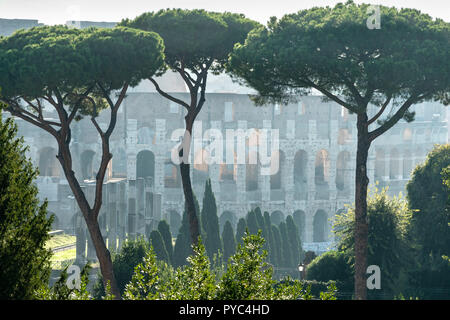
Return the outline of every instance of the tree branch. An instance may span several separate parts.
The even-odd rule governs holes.
[[[370,125],[378,119],[384,112],[386,108],[389,104],[392,98],[392,95],[389,95],[388,97],[377,114],[371,119],[368,121],[368,125]]]
[[[153,78],[149,78],[150,81],[152,82],[156,89],[158,93],[162,95],[164,97],[184,107],[189,111],[190,107],[187,103],[168,94],[162,90],[160,88],[158,84]]]

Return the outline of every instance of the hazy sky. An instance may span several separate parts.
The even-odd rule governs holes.
[[[113,0],[0,0],[0,18],[37,19],[44,24],[63,24],[69,20],[109,21],[113,22],[120,21],[123,17],[132,18],[146,11],[153,11],[165,8],[200,8],[213,11],[227,11],[244,13],[248,17],[265,23],[271,15],[279,17],[286,13],[290,13],[315,6],[324,6],[347,1],[345,0],[274,0],[270,1],[264,0],[158,0],[123,0],[119,1]],[[356,0],[357,4],[362,2],[400,7],[409,7],[416,8],[435,17],[450,21],[450,2],[446,0]]]

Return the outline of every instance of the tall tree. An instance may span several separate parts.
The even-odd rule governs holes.
[[[47,26],[18,31],[11,36],[0,39],[0,83],[4,89],[0,100],[7,104],[6,111],[47,132],[56,140],[58,148],[57,158],[62,166],[65,176],[86,222],[89,233],[96,251],[104,281],[110,283],[112,292],[118,300],[120,293],[114,276],[111,257],[99,228],[98,217],[102,203],[103,183],[107,168],[112,156],[110,149],[110,139],[116,124],[118,111],[129,86],[137,85],[140,79],[150,77],[163,66],[164,48],[162,40],[157,34],[121,27],[110,29],[72,29],[62,26]],[[90,119],[101,140],[101,159],[96,176],[94,200],[91,206],[75,175],[70,147],[72,138],[71,127],[73,121],[84,116]],[[101,128],[97,119],[103,109],[108,109],[109,119],[105,129]],[[44,102],[55,112],[57,119],[52,121],[46,117],[46,111],[43,106]],[[116,100],[110,96],[117,95]]]
[[[161,220],[158,224],[157,228],[161,235],[166,249],[167,250],[169,263],[172,264],[173,262],[173,252],[172,235],[170,231],[170,228],[168,224],[165,220]]]
[[[245,232],[247,228],[247,224],[245,218],[240,218],[238,221],[237,227],[236,230],[236,242],[241,244],[243,243],[242,240],[245,235]]]
[[[236,242],[233,229],[231,224],[230,221],[226,221],[222,234],[223,248],[223,261],[226,263],[231,256],[234,255],[236,248]]]
[[[182,266],[187,264],[187,258],[193,253],[191,243],[189,240],[190,238],[190,232],[188,215],[186,210],[184,210],[182,221],[174,247],[173,262],[174,267]],[[194,194],[194,204],[196,212],[200,212],[198,200]]]
[[[33,299],[36,290],[47,286],[51,270],[50,263],[51,251],[45,247],[45,242],[51,237],[47,234],[51,229],[53,217],[47,218],[47,201],[39,205],[38,190],[34,183],[37,173],[30,160],[26,158],[27,148],[23,146],[23,139],[16,138],[17,128],[14,124],[12,118],[2,121],[1,106],[0,104],[0,248],[0,299]]]
[[[273,252],[274,260],[273,264],[276,266],[281,266],[283,265],[282,244],[281,235],[279,229],[276,225],[271,225],[272,232],[274,241],[274,248]]]
[[[297,266],[301,261],[303,256],[302,251],[302,247],[300,239],[298,232],[298,228],[294,222],[294,221],[291,215],[287,215],[286,222],[287,234],[291,247],[292,267],[297,267]]]
[[[153,248],[157,258],[159,260],[166,261],[164,262],[169,263],[169,257],[163,238],[158,230],[154,230],[150,233],[150,237],[149,240],[150,244]]]
[[[256,27],[257,23],[240,14],[207,12],[203,10],[166,9],[155,12],[144,13],[133,20],[126,19],[120,24],[127,26],[144,30],[157,32],[164,39],[165,45],[166,64],[168,68],[180,75],[189,90],[189,101],[184,101],[162,90],[154,77],[147,78],[154,84],[157,91],[164,97],[186,109],[187,113],[185,117],[185,134],[178,151],[185,200],[189,221],[191,241],[195,245],[201,232],[196,214],[190,175],[189,156],[193,125],[206,100],[205,96],[208,71],[218,74],[223,71],[229,54],[236,43],[244,41],[249,31]]]
[[[274,242],[272,230],[271,225],[272,225],[270,217],[270,215],[266,210],[264,213],[264,221],[267,233],[267,237],[266,240],[269,244],[269,251],[268,258],[270,262],[270,263],[274,264],[276,260],[275,255],[275,250],[276,250]]]
[[[366,299],[366,282],[368,225],[367,220],[367,191],[369,180],[367,176],[367,157],[372,142],[391,128],[401,119],[412,121],[414,113],[410,111],[410,106],[427,100],[438,99],[447,102],[450,85],[450,71],[449,24],[439,19],[434,20],[429,16],[413,9],[400,9],[379,6],[381,28],[369,28],[372,11],[368,4],[357,5],[351,0],[344,4],[340,3],[333,7],[317,7],[284,16],[280,21],[273,17],[266,27],[250,33],[244,45],[237,45],[230,59],[229,70],[258,91],[257,103],[272,101],[286,102],[313,89],[319,91],[325,99],[333,101],[357,116],[357,145],[355,185],[355,252],[356,256],[355,271],[355,299]]]
[[[293,253],[292,246],[292,245],[288,236],[286,222],[282,221],[279,226],[279,228],[281,239],[281,246],[282,260],[281,258],[282,264],[280,264],[284,267],[289,268],[293,266],[292,251]]]
[[[411,273],[412,285],[423,290],[416,293],[425,299],[434,299],[438,295],[433,295],[433,291],[449,292],[450,284],[450,266],[443,256],[450,256],[450,212],[449,207],[450,199],[449,186],[445,185],[446,177],[450,169],[450,144],[436,146],[428,155],[424,163],[418,165],[413,172],[411,180],[407,183],[407,194],[409,206],[412,212],[411,223],[409,227],[408,234],[417,263],[416,267]],[[450,294],[438,296],[441,299],[448,299]]]
[[[216,254],[222,250],[221,237],[220,239],[219,220],[217,214],[217,209],[215,197],[212,188],[210,179],[208,179],[205,184],[205,188],[203,200],[203,204],[201,212],[201,221],[206,237],[204,241],[206,250],[209,257],[212,261],[214,254]]]
[[[256,218],[256,215],[255,210],[252,210],[248,212],[247,217],[247,226],[250,234],[257,234],[259,229],[261,229],[258,224],[258,222]]]

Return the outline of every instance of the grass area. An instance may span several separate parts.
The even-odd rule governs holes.
[[[76,248],[72,248],[74,249],[70,249],[56,252],[52,255],[51,261],[52,269],[56,270],[60,270],[64,268],[65,266],[69,265],[75,260],[76,256]]]
[[[62,235],[57,235],[53,236],[47,241],[46,246],[47,248],[51,249],[67,245],[74,244],[76,243],[76,236],[67,235],[65,234],[60,234]]]

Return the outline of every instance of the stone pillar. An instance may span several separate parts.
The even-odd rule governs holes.
[[[74,262],[78,265],[84,265],[86,261],[86,239],[85,228],[84,226],[85,222],[84,220],[81,212],[77,212],[75,218],[75,222],[76,244],[76,262]]]
[[[136,181],[136,231],[137,235],[144,235],[145,233],[145,225],[144,221],[145,213],[145,186],[144,179],[139,177]]]
[[[260,186],[262,198],[262,207],[266,207],[270,201],[270,191],[271,193],[270,185],[270,175],[266,174],[267,175],[260,174],[260,180],[258,181],[258,185]],[[263,120],[263,130],[267,130],[267,138],[270,141],[271,134],[270,131],[272,128],[272,121],[270,120]],[[271,144],[267,143],[267,154],[263,154],[262,157],[267,157],[271,155]],[[270,163],[269,165],[265,164],[265,168],[270,168]],[[261,157],[261,149],[259,149],[259,156]],[[266,143],[265,141],[262,141],[262,143]],[[261,145],[259,145],[259,148],[261,148]],[[260,170],[262,169],[261,167]]]
[[[122,181],[119,183],[118,198],[118,209],[117,213],[118,217],[117,222],[118,220],[118,249],[120,249],[124,240],[126,239],[127,221],[127,185],[126,181]]]
[[[133,240],[136,239],[136,211],[137,207],[136,202],[136,180],[129,180],[128,205],[128,237]]]
[[[107,226],[108,242],[108,247],[110,251],[115,251],[117,248],[117,204],[118,200],[117,191],[118,183],[108,183],[108,192],[107,197],[108,195],[107,212],[108,222]]]
[[[245,142],[244,147],[244,154],[239,155],[237,159],[239,159],[239,156],[243,157],[244,163],[237,163],[236,181],[237,193],[236,201],[239,203],[245,203],[246,201],[246,153],[245,155],[247,146]],[[247,121],[243,120],[238,120],[238,130],[243,130],[247,134]],[[239,147],[235,150],[237,153],[243,151],[238,149]],[[246,140],[246,134],[244,139]]]

